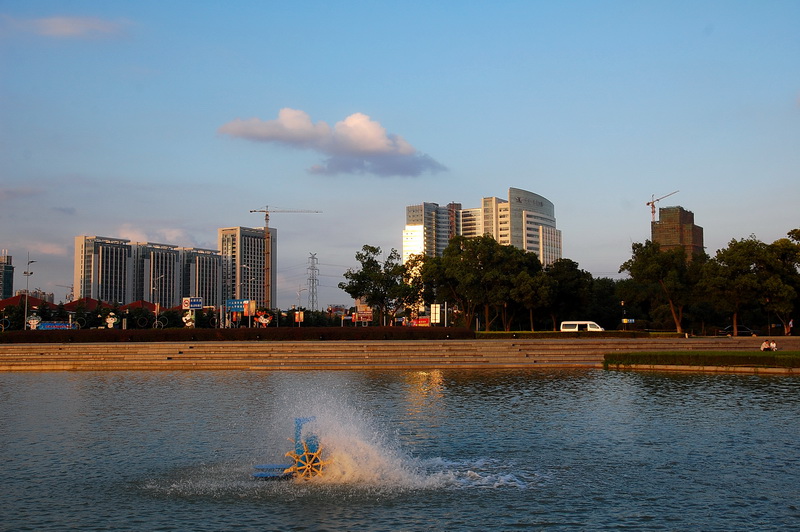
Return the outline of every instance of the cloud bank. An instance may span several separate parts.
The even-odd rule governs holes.
[[[309,149],[327,156],[325,161],[310,168],[310,173],[330,175],[345,173],[367,173],[382,176],[417,176],[425,172],[439,172],[447,169],[429,156],[419,152],[401,136],[387,133],[385,128],[365,114],[355,113],[331,126],[324,121],[312,122],[308,114],[300,110],[285,108],[280,110],[277,119],[264,121],[257,118],[236,119],[221,126],[217,131],[221,134],[258,142],[275,143],[298,149]]]
[[[124,34],[124,24],[95,17],[75,17],[59,16],[31,19],[18,19],[8,16],[3,16],[3,24],[19,31],[56,39],[88,39],[114,37]]]

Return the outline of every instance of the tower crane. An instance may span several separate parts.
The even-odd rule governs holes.
[[[69,290],[69,291],[66,296],[66,297],[68,301],[66,302],[72,302],[74,298],[74,292],[73,285],[62,285],[58,284],[55,286],[57,286],[70,289]]]
[[[258,209],[250,210],[250,213],[264,213],[264,218],[265,222],[264,227],[265,236],[264,251],[264,295],[266,308],[272,308],[271,293],[271,271],[272,267],[271,254],[271,237],[269,229],[269,218],[271,213],[321,213],[321,211],[311,210],[279,209],[272,209],[266,206],[262,209]]]
[[[647,202],[646,205],[651,207],[652,222],[655,222],[655,218],[656,210],[655,203],[676,193],[680,191],[677,190],[658,198],[654,198],[654,195],[651,195],[651,201]]]

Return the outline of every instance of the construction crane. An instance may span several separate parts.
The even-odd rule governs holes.
[[[651,196],[651,201],[647,202],[646,205],[651,207],[652,222],[655,222],[656,209],[655,204],[659,201],[668,197],[680,191],[677,190],[666,195],[659,198],[654,198],[654,195]]]
[[[265,307],[269,309],[272,308],[271,293],[271,269],[272,265],[271,256],[271,237],[269,229],[269,221],[270,213],[321,213],[321,211],[311,210],[279,209],[270,209],[268,205],[261,209],[250,210],[250,213],[264,213],[264,218],[265,222],[264,227],[265,236],[264,251],[265,256],[264,259],[264,289]]]
[[[67,302],[72,302],[74,298],[74,294],[73,285],[62,285],[58,284],[55,286],[57,286],[70,289],[66,296]]]

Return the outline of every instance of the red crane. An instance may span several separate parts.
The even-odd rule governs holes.
[[[680,192],[677,190],[666,195],[659,198],[654,198],[654,195],[651,196],[651,200],[645,204],[651,207],[652,221],[655,222],[655,218],[656,210],[655,203],[672,195],[678,192]]]

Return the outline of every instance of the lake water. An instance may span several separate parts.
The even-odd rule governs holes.
[[[759,530],[800,528],[800,377],[716,376],[580,371],[285,372],[178,372],[0,373],[0,530],[555,530],[590,529],[683,530]],[[259,481],[251,478],[253,464],[279,462],[292,447],[294,417],[311,415],[331,465],[313,481]]]

